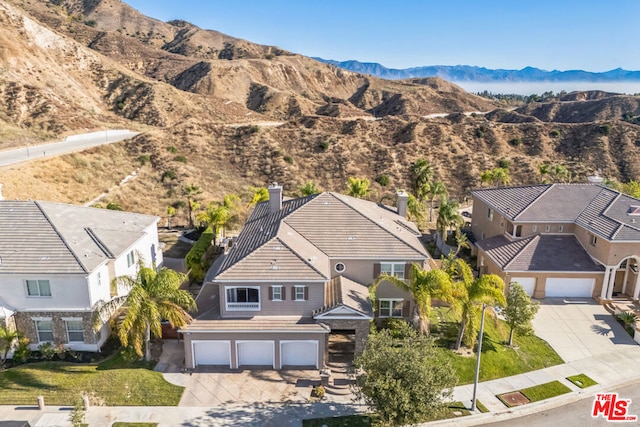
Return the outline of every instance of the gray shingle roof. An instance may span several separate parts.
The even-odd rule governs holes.
[[[472,196],[478,198],[501,213],[508,218],[513,219],[546,191],[550,188],[551,185],[539,185],[535,186],[504,187],[472,190]]]
[[[78,274],[91,272],[109,258],[120,255],[144,234],[144,229],[157,222],[158,218],[153,216],[48,202],[20,201],[0,201],[0,273],[25,273]]]
[[[478,246],[504,271],[555,271],[586,272],[603,271],[603,267],[595,262],[584,249],[573,235],[536,235],[523,239],[516,240],[512,242],[503,236],[497,236],[478,242]]]

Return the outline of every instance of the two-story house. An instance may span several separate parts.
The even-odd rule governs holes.
[[[146,265],[162,265],[162,253],[158,244],[157,224],[159,217],[41,201],[0,201],[0,325],[16,329],[30,339],[32,350],[45,341],[82,351],[98,351],[109,335],[108,323],[96,332],[92,324],[93,309],[98,302],[110,300],[113,296],[125,294],[129,289],[118,289],[111,286],[114,278],[125,275],[136,275],[139,256]]]
[[[614,296],[623,294],[637,299],[640,292],[640,276],[637,269],[640,264],[640,201],[597,183],[579,184],[553,184],[481,189],[473,191],[473,208],[472,231],[477,240],[478,265],[481,273],[495,273],[503,277],[506,283],[519,282],[534,298],[557,297],[585,297],[608,301]]]
[[[413,223],[406,220],[407,195],[403,192],[399,194],[397,210],[371,202],[330,192],[283,201],[281,185],[269,186],[270,200],[257,205],[230,249],[214,263],[208,272],[202,289],[196,300],[200,315],[193,323],[183,328],[187,369],[201,365],[217,365],[235,368],[250,366],[264,366],[280,369],[285,366],[309,366],[320,368],[325,364],[329,336],[333,333],[349,333],[355,336],[356,353],[361,352],[374,314],[369,297],[369,287],[380,273],[384,272],[405,278],[412,263],[427,265],[428,255],[419,239],[421,235]],[[378,287],[376,315],[380,317],[409,317],[410,296],[387,282]]]

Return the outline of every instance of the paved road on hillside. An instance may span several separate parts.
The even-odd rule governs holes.
[[[140,132],[134,132],[127,130],[107,130],[96,132],[69,136],[62,141],[37,145],[33,145],[9,150],[0,151],[0,167],[19,163],[45,157],[51,157],[83,150],[88,148],[117,142],[137,136]]]

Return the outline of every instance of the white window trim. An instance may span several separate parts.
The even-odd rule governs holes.
[[[381,274],[384,273],[394,276],[402,280],[406,279],[405,278],[405,274],[406,262],[392,262],[387,261],[383,262],[380,262],[380,270]],[[383,271],[383,265],[391,265],[391,273]],[[397,277],[399,276],[395,273],[402,273],[402,277]],[[400,266],[402,267],[397,267]]]
[[[490,220],[488,221],[493,221],[494,216],[494,212],[492,208],[488,208],[487,217]]]
[[[83,343],[85,339],[84,322],[82,318],[63,318],[64,322],[65,322],[65,326],[67,337],[67,342],[70,343],[78,343],[82,342]],[[81,324],[81,329],[79,330],[72,330],[72,332],[82,332],[83,339],[80,341],[72,341],[70,338],[68,324],[69,321],[80,322]]]
[[[306,286],[302,285],[295,285],[294,288],[294,301],[306,301],[304,298],[305,290]],[[302,292],[302,299],[298,298],[298,291],[301,290]]]
[[[404,299],[402,298],[380,298],[379,300],[381,304],[383,302],[390,302],[389,311],[389,315],[383,315],[382,312],[382,308],[380,303],[380,311],[379,316],[381,318],[402,318],[402,312],[403,308],[400,309],[400,316],[393,316],[393,308],[394,302],[399,302],[404,305]]]
[[[549,225],[545,225],[545,232],[550,232],[551,228],[551,226]]]
[[[597,242],[597,236],[593,234],[591,234],[590,243],[592,246],[596,246]]]
[[[24,283],[27,298],[52,298],[51,281],[48,279],[26,279],[25,278]],[[28,284],[29,281],[33,281],[37,282],[38,288],[38,295],[33,295],[29,293],[29,289]],[[49,288],[49,295],[41,295],[41,293],[40,282],[44,282],[44,281],[48,282]]]
[[[271,286],[272,290],[272,301],[283,301],[282,297],[283,293],[283,286],[281,285],[273,285]],[[278,289],[280,294],[278,298],[276,298],[275,294],[275,290]]]
[[[36,334],[38,341],[38,343],[53,342],[53,323],[52,318],[33,318],[35,329]],[[50,330],[52,338],[51,340],[41,340],[40,335],[40,331],[38,327],[38,322],[44,322],[42,321],[46,321],[50,322],[51,326],[51,330]],[[48,332],[50,331],[46,331],[44,332]]]
[[[563,231],[564,233],[564,225],[559,225],[558,230],[558,231],[562,233]]]
[[[130,268],[134,265],[135,265],[135,254],[134,250],[132,250],[128,253],[127,254],[127,267]]]
[[[261,294],[259,286],[225,286],[224,289],[225,306],[227,311],[261,311]],[[231,302],[227,301],[227,293],[229,289],[258,289],[258,302],[256,303]]]

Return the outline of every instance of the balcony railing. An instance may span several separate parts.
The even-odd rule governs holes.
[[[260,302],[226,302],[226,311],[260,311]]]

